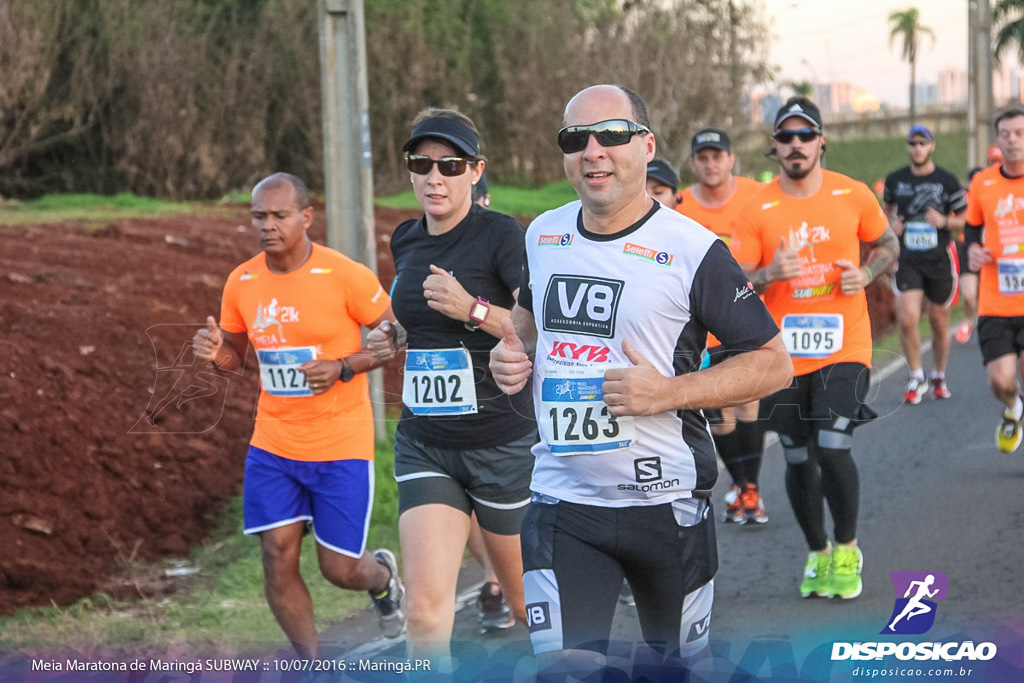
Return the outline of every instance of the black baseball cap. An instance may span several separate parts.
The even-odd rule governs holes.
[[[724,130],[712,128],[704,128],[696,133],[691,140],[691,154],[695,154],[699,151],[706,148],[712,148],[727,152],[731,152],[731,142],[729,136]]]
[[[670,187],[674,192],[678,191],[678,175],[666,161],[655,158],[648,163],[647,168],[647,180],[653,180],[659,183]]]
[[[819,108],[810,100],[804,97],[792,98],[785,103],[779,110],[775,118],[774,129],[778,130],[782,122],[786,119],[792,117],[798,117],[803,119],[819,130],[823,129],[823,122]]]
[[[455,118],[435,116],[427,118],[416,125],[409,140],[403,145],[402,150],[408,152],[423,140],[429,138],[436,138],[451,144],[462,154],[470,156],[480,156],[480,143],[477,134],[462,122]]]

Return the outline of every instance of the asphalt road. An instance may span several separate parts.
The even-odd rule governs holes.
[[[902,394],[909,372],[899,356],[876,372],[869,401],[881,418],[856,430],[854,451],[861,477],[861,509],[858,538],[865,557],[863,594],[854,600],[800,599],[798,587],[807,550],[783,490],[784,459],[776,439],[770,437],[760,483],[771,521],[761,526],[718,525],[720,561],[711,631],[712,656],[695,665],[693,680],[860,680],[868,667],[890,674],[879,680],[916,680],[997,681],[1024,680],[1024,541],[1024,448],[1009,456],[993,446],[1000,408],[988,390],[976,339],[965,345],[954,344],[947,377],[953,398],[941,402],[928,396],[918,406],[903,405]],[[453,652],[464,664],[453,676],[459,680],[509,680],[531,670],[528,633],[521,624],[501,635],[479,635],[473,602],[481,579],[478,566],[468,563],[460,582],[460,604],[453,641]],[[934,625],[924,635],[879,635],[891,617],[896,596],[890,573],[900,571],[944,572],[950,581],[945,600],[937,601]],[[999,652],[991,661],[903,661],[894,656],[868,661],[830,661],[834,642],[993,642]],[[404,660],[404,640],[386,641],[377,637],[374,615],[367,612],[332,627],[323,637],[346,659]],[[633,607],[620,606],[613,630],[612,664],[622,670],[605,680],[642,680],[632,666],[640,634]],[[647,680],[680,680],[681,673],[655,667],[647,673]],[[719,513],[729,477],[721,476],[714,499]]]

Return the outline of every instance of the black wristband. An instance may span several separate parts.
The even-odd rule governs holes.
[[[981,245],[983,226],[969,224],[965,224],[964,229],[964,239],[965,243],[968,247],[972,244],[976,244]]]

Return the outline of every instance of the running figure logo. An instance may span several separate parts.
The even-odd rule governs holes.
[[[258,304],[256,316],[252,326],[254,332],[262,332],[268,328],[276,326],[278,333],[278,339],[279,343],[286,343],[283,333],[283,327],[279,315],[278,299],[273,298],[270,303],[264,307],[261,300]]]
[[[933,625],[937,608],[936,600],[945,600],[949,581],[946,573],[935,571],[930,572],[894,572],[890,575],[893,582],[896,595],[893,611],[888,624],[880,633],[885,634],[922,634],[928,631]]]

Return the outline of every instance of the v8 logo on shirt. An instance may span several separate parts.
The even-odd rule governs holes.
[[[612,338],[615,332],[615,317],[624,282],[619,280],[566,275],[552,275],[544,297],[544,308],[543,325],[545,330]]]

